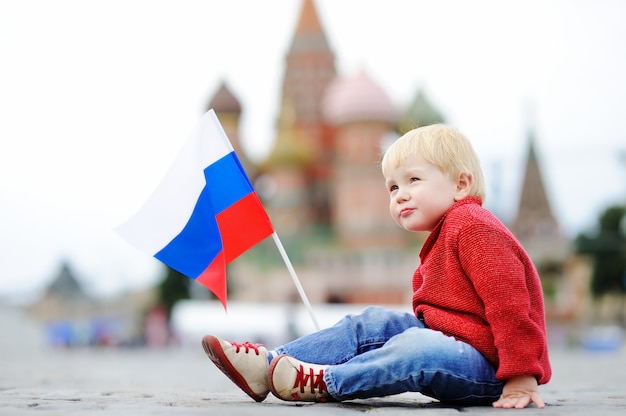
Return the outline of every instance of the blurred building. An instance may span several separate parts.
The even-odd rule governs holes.
[[[540,160],[537,150],[537,138],[532,125],[528,127],[525,162],[522,178],[521,188],[516,215],[509,227],[532,258],[541,278],[546,302],[546,313],[549,321],[572,322],[580,322],[589,311],[589,285],[591,270],[589,262],[583,258],[576,257],[571,250],[571,242],[563,232],[553,212],[542,171]]]
[[[335,65],[336,57],[326,36],[313,0],[302,0],[300,12],[285,60],[285,69],[276,119],[275,143],[265,160],[254,164],[242,149],[239,125],[244,108],[224,79],[208,102],[208,108],[214,109],[267,210],[311,302],[316,303],[336,302],[366,304],[409,304],[411,297],[411,277],[419,261],[418,254],[425,235],[408,233],[395,224],[388,212],[388,199],[379,165],[384,148],[401,134],[416,127],[445,121],[445,116],[434,107],[423,91],[416,91],[412,102],[405,108],[399,108],[380,84],[365,69],[352,74],[338,74]],[[545,185],[533,130],[529,127],[525,165],[517,214],[509,226],[533,258],[542,278],[550,318],[569,321],[580,319],[586,307],[589,267],[587,263],[571,256],[568,242],[553,214]],[[30,310],[46,324],[51,342],[64,343],[82,342],[93,343],[116,342],[146,328],[143,317],[155,298],[153,292],[128,295],[112,301],[95,300],[86,295],[68,267],[64,266],[45,294]],[[228,267],[229,298],[234,301],[275,302],[299,302],[294,284],[272,240],[268,239],[244,254]],[[115,333],[97,328],[117,328]]]
[[[536,138],[533,130],[529,129],[527,137],[527,150],[526,161],[516,217],[510,226],[511,231],[517,236],[535,262],[544,262],[556,259],[564,259],[569,250],[568,242],[563,233],[552,211],[541,170],[536,149]]]
[[[112,346],[128,345],[142,343],[144,331],[144,316],[150,306],[154,304],[155,294],[150,290],[125,294],[111,299],[103,299],[90,296],[85,290],[73,270],[68,263],[64,262],[40,298],[28,307],[28,314],[44,327],[46,344],[59,347]]]
[[[313,0],[303,0],[298,20],[286,56],[275,143],[267,158],[251,170],[267,210],[291,257],[296,260],[298,274],[312,300],[317,302],[406,303],[411,297],[410,277],[417,265],[419,249],[425,235],[411,235],[397,226],[388,213],[388,196],[384,188],[379,163],[385,147],[403,133],[413,128],[444,121],[444,117],[430,102],[422,90],[416,91],[414,100],[405,108],[398,108],[386,91],[364,69],[352,74],[338,74],[335,65],[336,58],[324,30]],[[528,153],[517,217],[510,226],[544,273],[550,276],[550,287],[558,286],[564,263],[568,253],[568,245],[551,210],[535,148],[534,134],[530,131],[528,138]],[[236,262],[229,270],[229,283],[233,288],[233,299],[285,301],[293,299],[295,290],[285,267],[278,262],[261,269],[252,262]],[[232,102],[233,94],[222,85],[211,102],[220,119],[228,122],[231,140],[239,141],[238,129],[231,122],[239,119],[230,113],[240,111],[241,105]],[[259,257],[269,257],[274,249],[271,241]]]
[[[406,303],[410,298],[410,277],[417,264],[419,245],[424,236],[407,233],[394,223],[388,212],[388,196],[385,189],[379,164],[385,146],[397,138],[399,128],[409,129],[417,126],[442,121],[437,110],[430,105],[423,92],[417,91],[415,100],[408,109],[401,111],[382,87],[364,70],[351,74],[337,74],[334,55],[313,1],[304,0],[286,57],[275,142],[267,158],[252,170],[256,188],[285,246],[313,302]],[[229,284],[233,288],[233,297],[238,299],[286,301],[294,298],[294,287],[285,267],[279,260],[264,271],[260,288],[258,268],[245,262],[237,262],[229,268]],[[211,102],[220,120],[233,120],[229,109],[240,109],[241,105],[220,105],[219,96],[233,96],[232,92],[225,93],[223,84]],[[277,251],[269,242],[266,252]],[[230,138],[239,141],[239,134],[235,131]]]

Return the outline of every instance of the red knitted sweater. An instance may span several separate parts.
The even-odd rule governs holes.
[[[534,375],[540,384],[546,384],[551,376],[547,345],[543,295],[538,273],[524,249],[508,229],[492,214],[482,207],[482,200],[477,197],[466,197],[451,207],[428,237],[420,253],[420,264],[413,276],[413,307],[416,315],[423,318],[427,326],[470,344],[483,354],[497,369],[496,378],[503,380],[522,375]]]

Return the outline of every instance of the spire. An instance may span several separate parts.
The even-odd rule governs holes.
[[[552,213],[543,180],[542,174],[539,165],[536,150],[536,140],[534,128],[532,127],[535,123],[535,109],[532,103],[527,103],[525,110],[526,122],[529,127],[527,135],[528,146],[526,163],[520,197],[517,218],[514,222],[526,229],[533,228],[531,223],[536,223],[540,220],[545,223],[546,222],[556,225],[556,221]]]
[[[328,43],[317,13],[313,0],[304,0],[300,14],[300,16],[292,42],[290,52],[292,53],[304,51],[309,52],[314,50],[324,52],[329,50]]]
[[[293,37],[291,45],[286,57],[286,67],[283,82],[281,103],[289,103],[294,106],[295,114],[295,123],[301,128],[303,123],[309,127],[313,142],[319,140],[319,133],[318,129],[321,122],[320,105],[322,96],[327,86],[336,77],[336,70],[334,64],[334,54],[330,49],[316,11],[313,0],[303,0],[300,18]]]
[[[551,210],[539,165],[535,148],[535,136],[532,130],[528,134],[528,149],[526,165],[519,204],[518,215],[518,220],[523,221],[527,221],[533,218],[540,218],[556,223]]]
[[[301,12],[300,19],[298,23],[297,34],[319,33],[322,31],[320,22],[315,8],[312,0],[305,0]]]
[[[58,273],[47,289],[47,294],[53,294],[66,299],[74,297],[79,297],[84,295],[82,288],[68,262],[64,260]]]
[[[551,257],[557,257],[562,254],[564,241],[558,223],[553,214],[543,180],[537,156],[534,131],[530,129],[528,133],[528,147],[526,163],[518,208],[517,216],[512,225],[511,230],[524,246],[535,261]]]

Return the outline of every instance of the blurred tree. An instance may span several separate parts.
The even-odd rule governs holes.
[[[606,209],[600,216],[598,233],[592,236],[581,234],[576,238],[575,245],[576,251],[581,254],[586,254],[594,258],[594,265],[591,286],[592,295],[596,298],[609,294],[615,294],[622,297],[622,304],[626,298],[626,232],[625,228],[626,222],[626,206],[613,206]],[[620,312],[618,319],[623,320],[624,318]]]
[[[177,271],[165,265],[166,269],[166,273],[163,279],[158,286],[158,302],[166,311],[168,319],[169,320],[173,306],[180,300],[190,298],[190,279]]]

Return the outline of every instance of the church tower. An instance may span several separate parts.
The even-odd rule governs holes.
[[[290,237],[301,235],[310,231],[311,219],[311,209],[308,203],[307,181],[306,172],[310,165],[314,162],[311,152],[299,131],[294,128],[294,113],[292,105],[284,104],[279,118],[276,142],[270,154],[261,167],[263,174],[260,179],[262,195],[271,199],[271,203],[267,207],[269,215],[272,221],[281,231],[282,235]]]
[[[381,86],[377,83],[362,69],[356,75],[337,78],[329,87],[323,101],[324,114],[329,124],[333,126],[336,149],[334,160],[334,173],[332,185],[332,204],[331,208],[333,229],[340,244],[345,248],[402,246],[406,234],[390,217],[388,207],[388,193],[385,188],[380,166],[381,157],[385,143],[396,139],[395,128],[398,117],[398,111],[394,103]]]
[[[526,163],[519,202],[517,216],[510,227],[512,231],[523,245],[535,262],[541,263],[546,260],[561,258],[565,251],[565,240],[561,233],[559,225],[553,214],[543,180],[537,156],[535,135],[533,131],[529,129],[528,138],[528,146]]]
[[[242,108],[240,102],[235,96],[225,81],[222,81],[213,97],[210,100],[206,111],[213,109],[217,116],[242,165],[250,180],[254,182],[257,173],[254,165],[247,156],[242,147],[240,137],[240,120],[242,112]]]
[[[304,0],[293,38],[286,57],[286,67],[283,80],[281,106],[290,105],[293,109],[293,126],[307,143],[306,147],[310,149],[315,162],[306,173],[309,183],[309,201],[314,217],[314,222],[318,224],[328,224],[330,215],[329,210],[329,183],[332,167],[333,143],[321,115],[321,101],[325,90],[336,75],[334,54],[331,50],[319,19],[313,0]]]

